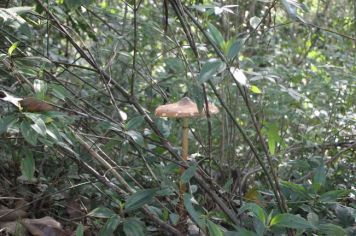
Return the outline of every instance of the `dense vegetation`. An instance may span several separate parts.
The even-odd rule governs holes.
[[[15,235],[21,235],[21,229],[31,231],[35,218],[61,222],[60,226],[36,227],[45,235],[103,235],[182,235],[200,232],[210,235],[356,235],[355,169],[355,148],[356,2],[349,0],[310,0],[190,1],[168,0],[161,1],[65,0],[9,0],[0,3],[0,90],[17,97],[32,97],[56,107],[51,111],[32,112],[15,102],[0,100],[0,220],[0,226]],[[210,101],[219,107],[219,113],[189,119],[189,158],[187,162],[181,159],[181,119],[155,117],[154,112],[159,105],[176,102],[185,96],[191,97],[200,110]],[[182,185],[188,189],[182,193]]]

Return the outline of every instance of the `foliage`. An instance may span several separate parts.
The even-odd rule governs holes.
[[[0,193],[23,198],[29,202],[32,216],[56,215],[77,222],[75,226],[67,223],[76,235],[83,235],[87,227],[100,235],[160,235],[164,230],[177,235],[174,226],[179,225],[181,200],[193,224],[208,235],[276,235],[287,234],[350,235],[355,233],[355,126],[355,22],[352,1],[283,0],[235,1],[91,1],[87,0],[25,1],[25,7],[20,0],[9,1],[0,8],[0,89],[19,97],[34,97],[55,106],[56,110],[43,112],[27,112],[0,99],[1,178]],[[181,124],[180,120],[155,117],[154,110],[159,105],[178,100],[185,95],[192,97],[200,110],[208,100],[219,106],[220,114],[190,119],[190,162],[184,163],[180,160]],[[183,197],[178,194],[183,182],[189,188]],[[79,217],[69,210],[74,204],[76,211],[84,214]],[[46,204],[36,204],[36,198],[47,200]]]

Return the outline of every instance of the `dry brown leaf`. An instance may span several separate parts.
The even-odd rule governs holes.
[[[14,209],[2,208],[4,209],[0,209],[0,221],[11,221],[16,220],[20,218],[23,218],[27,216],[27,212],[21,209]]]
[[[20,221],[31,234],[35,236],[68,236],[68,235],[62,228],[61,224],[57,221],[50,217],[47,216],[39,219],[24,219]]]

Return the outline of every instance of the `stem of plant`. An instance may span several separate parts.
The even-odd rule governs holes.
[[[179,212],[180,222],[178,226],[179,230],[183,233],[187,233],[187,227],[186,223],[187,219],[187,213],[184,206],[184,194],[186,191],[186,184],[184,183],[180,180],[179,185],[179,207],[178,205]],[[188,142],[189,126],[189,122],[188,118],[182,118],[182,159],[183,161],[187,161],[188,157]],[[180,176],[182,176],[186,168],[182,167],[180,169]]]

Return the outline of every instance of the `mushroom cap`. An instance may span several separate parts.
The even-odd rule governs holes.
[[[187,117],[195,117],[202,116],[206,115],[205,108],[200,112],[199,111],[196,104],[191,99],[187,97],[183,97],[179,102],[158,106],[155,111],[155,115],[159,117],[176,117],[180,118]],[[219,112],[218,108],[214,105],[210,103],[208,105],[209,110],[209,114],[215,114]]]

